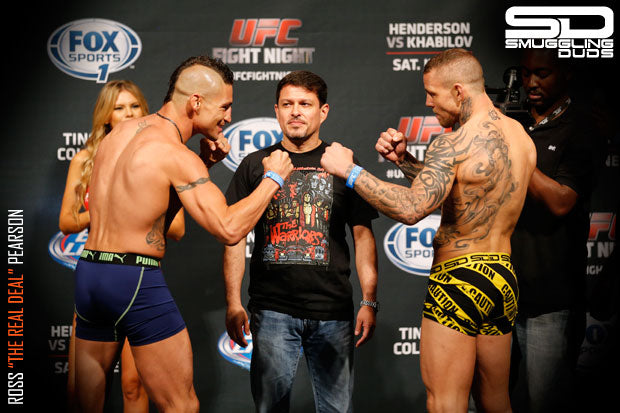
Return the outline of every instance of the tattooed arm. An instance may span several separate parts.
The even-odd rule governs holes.
[[[423,168],[418,172],[410,188],[382,181],[363,169],[355,183],[355,190],[372,206],[389,217],[401,222],[411,225],[421,220],[441,205],[450,193],[454,181],[457,165],[463,161],[468,149],[465,130],[459,131],[438,136],[428,148]],[[338,144],[332,144],[323,156],[321,163],[327,171],[347,179],[354,165],[348,160],[352,158],[352,152]],[[346,170],[341,169],[344,164],[348,165]]]
[[[410,153],[406,152],[402,161],[396,161],[395,163],[403,173],[410,183],[413,183],[414,180],[422,170],[424,166],[424,163],[418,160]]]
[[[399,132],[392,128],[390,128],[381,133],[375,146],[376,151],[386,159],[395,163],[401,170],[409,181],[412,182],[423,167],[423,163],[417,159],[407,151],[406,140],[402,132]]]

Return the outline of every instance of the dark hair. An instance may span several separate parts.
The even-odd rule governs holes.
[[[321,106],[327,102],[327,97],[328,89],[324,80],[319,76],[309,71],[305,71],[294,71],[288,74],[279,81],[276,91],[276,104],[278,103],[281,90],[284,86],[289,85],[301,87],[313,92],[316,94]]]
[[[232,85],[234,80],[233,72],[230,69],[220,58],[213,58],[207,55],[202,55],[200,56],[194,56],[190,57],[183,62],[175,69],[170,78],[168,91],[164,100],[164,104],[170,101],[174,92],[176,83],[181,72],[187,68],[196,65],[201,65],[215,70],[221,77],[225,84]]]

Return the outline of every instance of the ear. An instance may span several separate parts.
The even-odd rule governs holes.
[[[451,93],[456,102],[460,105],[462,103],[466,96],[464,85],[460,83],[455,83],[451,89]]]
[[[321,123],[327,118],[329,110],[329,106],[326,102],[325,104],[321,106],[320,111],[320,121]]]
[[[198,114],[199,111],[202,105],[202,97],[198,94],[193,94],[189,97],[188,104],[190,105],[191,109],[194,113]]]

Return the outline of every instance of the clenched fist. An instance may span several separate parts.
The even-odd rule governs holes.
[[[347,169],[353,162],[353,151],[335,142],[326,148],[320,162],[322,167],[330,174],[346,179],[347,178],[346,173]]]
[[[381,133],[375,147],[378,153],[388,160],[394,162],[402,161],[404,159],[407,148],[406,140],[403,133],[399,132],[392,128],[390,128]]]
[[[200,157],[208,168],[209,168],[226,157],[230,150],[230,146],[227,139],[221,134],[216,140],[211,140],[203,137],[200,141]]]
[[[293,165],[287,152],[280,150],[275,150],[267,157],[263,158],[262,163],[263,163],[264,171],[266,172],[270,170],[278,174],[284,181],[288,178],[291,173],[293,169]]]

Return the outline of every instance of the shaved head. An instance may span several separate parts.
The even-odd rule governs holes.
[[[218,90],[225,84],[232,85],[234,77],[232,71],[219,59],[215,59],[209,56],[203,55],[188,58],[177,67],[170,78],[168,91],[164,100],[164,104],[172,100],[174,96],[181,97],[188,97],[195,93],[202,95],[206,97]]]
[[[427,62],[424,68],[424,74],[434,72],[446,86],[451,86],[455,83],[461,83],[468,86],[472,89],[480,92],[484,91],[484,80],[482,67],[479,62],[469,50],[458,49],[450,49],[442,52]]]
[[[194,94],[198,94],[208,99],[221,90],[221,88],[225,83],[219,74],[213,69],[200,65],[194,65],[185,69],[180,73],[175,85],[174,91],[172,95],[172,100],[182,104],[190,96]]]

